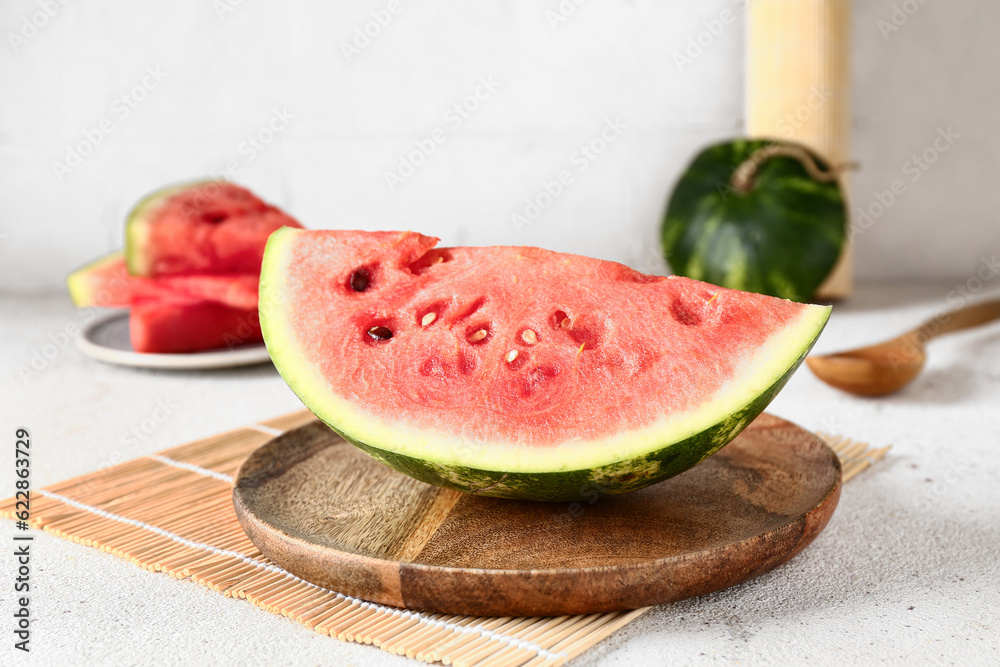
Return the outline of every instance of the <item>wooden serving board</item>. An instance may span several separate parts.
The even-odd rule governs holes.
[[[501,616],[539,616],[592,613],[643,607],[718,591],[773,569],[803,550],[824,528],[838,503],[842,473],[837,455],[816,436],[788,422],[765,414],[710,459],[681,475],[640,491],[578,503],[545,503],[487,498],[430,486],[397,473],[363,454],[317,420],[277,437],[250,454],[235,476],[233,496],[236,513],[249,538],[272,561],[309,582],[366,600],[406,608],[454,614]]]

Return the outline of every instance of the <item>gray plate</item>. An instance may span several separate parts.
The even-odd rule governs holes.
[[[186,370],[195,369],[220,368],[257,364],[271,361],[265,345],[261,343],[234,348],[192,353],[153,354],[137,352],[131,347],[129,329],[129,314],[126,310],[113,312],[94,320],[86,326],[77,341],[78,348],[89,356],[105,362],[136,367]]]

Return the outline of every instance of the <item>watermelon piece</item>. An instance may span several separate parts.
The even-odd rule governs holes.
[[[186,274],[259,274],[266,239],[274,231],[284,226],[299,228],[298,222],[277,208],[264,202],[247,189],[223,181],[208,181],[165,188],[148,195],[131,210],[126,221],[126,258],[129,274],[150,277]]]
[[[816,180],[831,173],[828,163],[804,146],[787,142],[737,140],[719,143],[704,149],[685,170],[671,195],[661,227],[662,243],[666,260],[675,273],[727,287],[801,301],[809,299],[835,266],[846,240],[846,206],[838,179]]]
[[[232,349],[244,345],[262,342],[262,338],[257,308],[243,309],[210,302],[199,302],[191,303],[145,300],[133,303],[129,315],[130,338],[132,346],[137,352],[154,353],[188,353],[220,348]]]
[[[379,461],[425,482],[483,495],[540,500],[569,500],[634,490],[691,468],[731,440],[762,411],[803,359],[828,320],[831,309],[731,290],[684,278],[646,276],[620,264],[528,247],[433,248],[438,240],[414,233],[281,230],[269,239],[261,279],[261,323],[265,341],[277,369],[303,402],[326,424]]]
[[[122,251],[117,251],[93,261],[71,273],[67,278],[67,285],[73,304],[77,307],[128,307],[132,300],[133,279],[129,276]]]
[[[239,309],[256,309],[258,300],[258,275],[201,275],[169,276],[161,278],[145,278],[128,275],[123,252],[119,251],[101,258],[75,271],[68,276],[67,283],[73,303],[78,307],[127,307],[137,300],[185,303],[211,301]]]

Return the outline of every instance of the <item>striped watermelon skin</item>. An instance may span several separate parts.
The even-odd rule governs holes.
[[[729,288],[775,296],[802,302],[810,298],[836,264],[845,243],[846,208],[841,188],[836,181],[825,183],[812,179],[803,164],[793,157],[773,157],[760,163],[754,185],[749,192],[739,192],[730,185],[734,170],[759,150],[776,142],[737,140],[715,144],[702,151],[683,173],[670,198],[662,225],[662,245],[666,260],[675,273]],[[829,168],[822,158],[809,151],[819,168]]]
[[[361,450],[391,468],[426,483],[472,494],[511,499],[527,499],[554,502],[592,500],[600,496],[621,494],[640,489],[679,474],[699,464],[731,441],[759,415],[784,386],[805,358],[807,349],[792,367],[754,400],[710,427],[679,442],[668,442],[644,455],[627,459],[593,469],[572,469],[554,472],[504,472],[451,465],[404,455],[354,438],[348,433],[339,431],[336,424],[323,420],[329,427]]]

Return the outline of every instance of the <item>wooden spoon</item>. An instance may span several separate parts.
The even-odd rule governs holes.
[[[816,376],[831,386],[857,395],[876,396],[890,394],[903,388],[918,375],[926,360],[924,345],[932,338],[947,333],[980,325],[1000,318],[1000,300],[993,300],[941,314],[929,320],[917,328],[889,341],[853,350],[821,356],[811,356],[806,359],[806,363]]]

